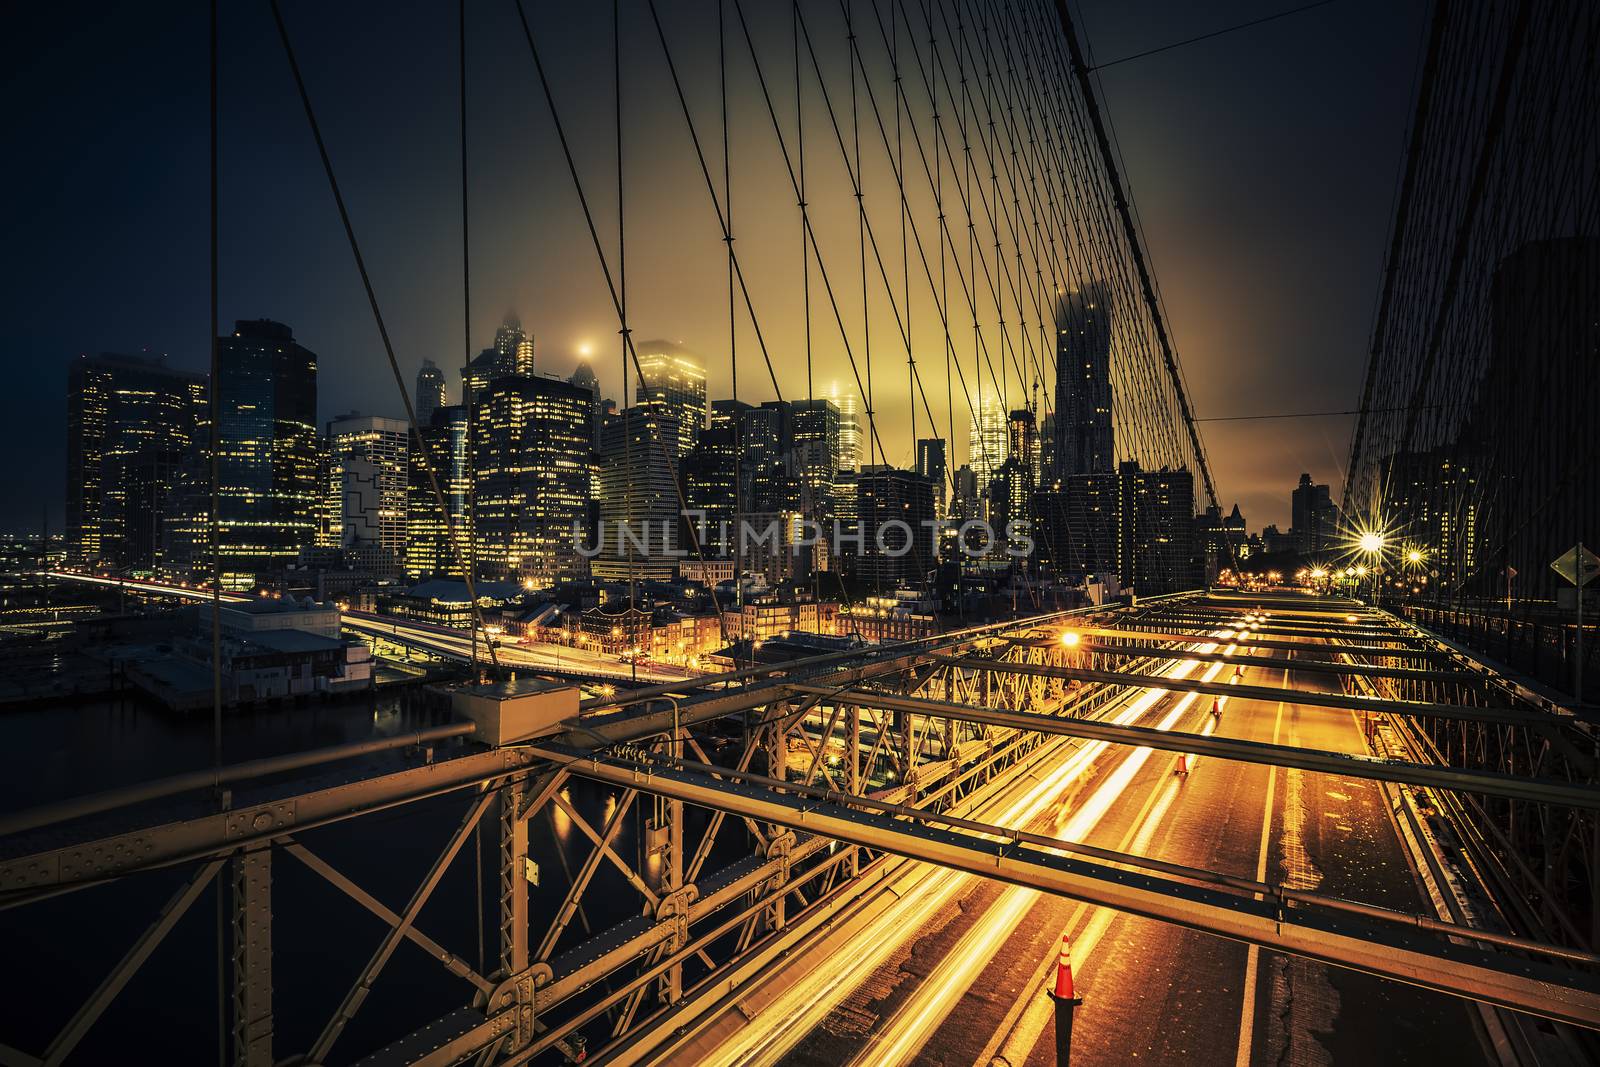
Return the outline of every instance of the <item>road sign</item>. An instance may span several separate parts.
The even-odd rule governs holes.
[[[1582,587],[1600,575],[1600,557],[1580,544],[1551,563],[1551,568],[1573,585]]]

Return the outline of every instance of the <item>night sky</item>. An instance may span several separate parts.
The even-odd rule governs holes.
[[[1340,2],[1103,71],[1100,80],[1197,412],[1201,417],[1344,409],[1356,406],[1425,15],[1423,3]],[[81,351],[162,352],[174,366],[203,369],[207,356],[207,7],[54,3],[7,16],[5,297],[10,373],[0,397],[0,430],[13,474],[0,514],[4,527],[37,529],[43,507],[59,530],[64,462],[65,364]],[[322,5],[286,0],[285,12],[409,386],[424,357],[446,366],[454,389],[463,352],[455,5]],[[402,411],[265,2],[224,4],[221,319],[276,317],[320,357],[320,413]],[[510,2],[473,2],[469,8],[473,349],[482,348],[509,309],[537,336],[539,369],[569,374],[586,344],[609,396],[622,380],[616,323]],[[673,338],[706,356],[713,398],[731,393],[724,248],[642,3],[626,0],[629,313],[636,339]],[[800,256],[793,198],[758,97],[745,93],[732,106],[735,231],[785,396],[806,395],[802,322],[792,294]],[[612,256],[616,250],[609,5],[528,5]],[[1225,506],[1238,499],[1251,526],[1288,523],[1288,492],[1303,469],[1339,488],[1350,419],[1206,423],[1202,429]],[[1082,0],[1074,7],[1098,63],[1294,6],[1284,3]],[[703,137],[716,138],[715,5],[663,3]],[[844,174],[819,126],[807,131],[814,222],[825,237],[855,238],[853,205],[840,195]],[[881,434],[893,462],[910,465],[905,349],[875,334]],[[814,311],[812,387],[819,396],[850,378],[831,316]],[[755,402],[774,395],[748,322],[738,338],[739,397]],[[749,4],[757,38],[786,53],[789,5]],[[843,34],[837,3],[806,6],[819,36]],[[838,251],[840,285],[859,296],[859,277]],[[959,408],[955,437],[964,451],[967,415]],[[831,75],[849,82],[841,45]],[[892,331],[886,304],[872,313]]]

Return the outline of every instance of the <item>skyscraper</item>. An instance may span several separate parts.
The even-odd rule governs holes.
[[[785,442],[792,431],[790,406],[785,401],[770,401],[758,406],[731,399],[712,401],[711,427],[728,427],[736,434],[740,509],[747,511],[757,510],[757,483],[769,484],[777,467],[785,467],[787,451]],[[763,502],[763,508],[771,505]]]
[[[592,437],[594,451],[599,451],[599,433],[602,410],[600,385],[597,376],[589,363],[584,362],[579,364],[568,380],[570,384],[586,389],[591,395],[593,404]]]
[[[724,554],[721,533],[724,522],[730,531],[727,542],[731,546],[738,501],[738,430],[729,420],[713,425],[702,433],[699,443],[680,461],[680,481],[687,510],[703,512],[704,536],[697,528],[696,535],[707,558]],[[682,545],[692,553],[693,543],[687,536]]]
[[[496,333],[493,347],[511,373],[533,375],[535,368],[534,338],[523,330],[520,320],[514,313],[508,313]]]
[[[605,580],[672,578],[678,558],[673,555],[679,530],[679,510],[675,470],[681,421],[676,415],[661,414],[659,408],[632,407],[607,417],[603,424],[597,492],[603,529],[599,554],[590,561],[592,575]]]
[[[1010,411],[1008,418],[1008,456],[1017,459],[1024,469],[1033,475],[1037,475],[1039,458],[1038,440],[1035,418],[1032,411],[1024,409]]]
[[[215,383],[218,413],[218,555],[225,588],[249,588],[263,575],[294,561],[300,549],[313,542],[319,493],[316,418],[316,355],[296,342],[289,326],[270,320],[240,320],[233,334],[218,339],[219,380]]]
[[[705,426],[707,415],[707,399],[705,370],[701,361],[678,344],[661,339],[638,344],[637,349],[641,379],[637,384],[637,406],[663,420],[672,418],[681,426],[676,436],[676,457],[681,457],[693,448]]]
[[[840,411],[832,401],[825,399],[791,401],[792,425],[789,440],[792,456],[791,471],[803,488],[802,510],[814,517],[827,512],[840,449]]]
[[[969,463],[974,472],[980,497],[986,495],[988,487],[1008,455],[1008,425],[1005,408],[993,393],[985,394],[980,390],[969,432]]]
[[[1103,285],[1095,281],[1061,297],[1057,306],[1056,460],[1058,477],[1110,472],[1115,469],[1112,386],[1110,368],[1112,309]]]
[[[447,404],[446,381],[443,371],[431,359],[425,359],[417,375],[415,391],[415,411],[418,427],[426,427],[431,424],[434,411]]]
[[[929,480],[934,489],[936,511],[939,517],[944,517],[947,512],[949,481],[947,474],[947,464],[946,441],[941,438],[917,439],[915,472]]]
[[[508,314],[503,325],[497,329],[493,346],[483,350],[462,369],[463,389],[463,404],[476,408],[476,395],[487,390],[490,384],[497,378],[512,374],[530,376],[534,373],[534,342],[532,337],[524,332],[516,316]]]
[[[529,581],[541,586],[582,574],[574,529],[586,536],[593,485],[593,454],[590,447],[593,397],[588,390],[556,378],[511,373],[494,379],[481,394],[475,394],[472,418],[473,541],[479,574],[488,579]]]
[[[856,529],[861,542],[858,546],[853,539],[842,542],[847,567],[856,578],[877,589],[890,589],[904,584],[921,587],[936,562],[933,528],[934,508],[931,482],[916,473],[880,465],[868,465],[857,474],[855,493]]]
[[[67,548],[71,562],[146,568],[154,566],[162,520],[177,482],[180,466],[188,452],[204,445],[208,419],[205,377],[167,368],[160,358],[104,354],[78,357],[69,368],[66,506]]]
[[[1295,541],[1297,552],[1306,557],[1318,556],[1333,551],[1336,546],[1338,531],[1338,513],[1331,501],[1329,486],[1314,484],[1309,473],[1303,473],[1291,496],[1292,527],[1291,534]]]
[[[468,503],[470,492],[467,458],[468,450],[468,422],[466,408],[458,405],[437,408],[429,424],[418,429],[424,449],[410,449],[404,568],[408,577],[446,576],[459,577],[464,574],[468,534]],[[434,488],[435,479],[446,503],[442,511]],[[450,536],[452,527],[457,540],[453,543]]]
[[[339,518],[338,547],[345,549],[358,568],[388,577],[400,573],[406,544],[409,473],[410,427],[402,420],[351,413],[327,424],[327,492],[338,503],[326,512]]]
[[[862,430],[860,423],[857,396],[852,392],[846,391],[842,393],[836,383],[832,390],[832,399],[839,412],[839,451],[837,469],[841,471],[858,469],[860,461]]]
[[[1038,508],[1042,527],[1037,541],[1059,574],[1116,574],[1124,585],[1143,595],[1181,591],[1198,587],[1201,580],[1194,547],[1193,475],[1186,470],[1143,471],[1134,462],[1123,462],[1117,472],[1068,476],[1057,490],[1046,490],[1059,498],[1055,505]]]

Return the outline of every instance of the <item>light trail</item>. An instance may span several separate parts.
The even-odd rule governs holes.
[[[853,1059],[853,1064],[897,1066],[911,1061],[992,958],[995,947],[1006,941],[1041,895],[1038,890],[1010,887],[1004,892]],[[1124,794],[1155,750],[1141,746],[1129,752],[1117,767],[1069,817],[1056,817],[1057,838],[1070,842],[1083,842]],[[1182,696],[1157,724],[1158,730],[1171,731],[1198,698],[1196,692]],[[1170,804],[1170,797],[1144,820],[1145,833],[1158,824]],[[1226,664],[1213,663],[1200,680],[1211,681]],[[1185,677],[1198,663],[1186,659],[1175,677]],[[1211,651],[1216,646],[1208,644],[1201,651]]]
[[[774,1064],[826,1016],[845,992],[883,964],[895,949],[922,927],[949,900],[977,880],[973,875],[919,866],[901,879],[921,878],[896,909],[893,922],[876,922],[833,956],[839,966],[810,972],[773,1002],[763,1007],[758,1019],[740,1028],[730,1040],[699,1062],[717,1065]],[[997,826],[1025,826],[1040,817],[1065,789],[1110,747],[1109,742],[1093,741],[1076,751],[995,819]],[[1146,689],[1109,721],[1130,726],[1171,693],[1164,690]],[[1195,660],[1173,662],[1157,670],[1156,674],[1181,680],[1199,665]],[[1199,651],[1214,651],[1215,645],[1192,646]],[[1222,631],[1222,638],[1232,636],[1231,631]]]

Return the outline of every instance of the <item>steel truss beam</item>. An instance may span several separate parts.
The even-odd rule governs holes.
[[[1152,648],[1138,645],[1091,642],[1081,642],[1070,651],[1145,658],[1214,662],[1318,673],[1466,684],[1481,681],[1479,677],[1464,671],[1440,671],[1401,667],[1373,666],[1305,658],[1301,656],[1271,657],[1185,651],[1181,649]],[[942,662],[979,664],[986,661],[979,657],[943,657],[938,657]],[[1301,646],[1308,651],[1315,651],[1318,646]]]
[[[535,760],[525,749],[502,748],[462,756],[372,778],[240,807],[234,810],[96,839],[82,844],[25,855],[0,862],[0,909],[109,881],[130,873],[184,861],[231,853],[243,847],[264,844],[284,835],[496,780],[528,768]]]
[[[177,889],[148,928],[144,931],[90,996],[82,1004],[52,1041],[41,1059],[10,1049],[0,1049],[0,1061],[48,1067],[57,1067],[74,1051],[81,1040],[205,889],[214,881],[223,864],[223,860],[213,860],[200,868]]]
[[[1246,624],[1236,616],[1176,612],[1155,614],[1138,618],[1137,623],[1174,627],[1180,629],[1191,627],[1204,630],[1223,628],[1243,629],[1249,632],[1275,636],[1308,637],[1321,639],[1336,638],[1378,640],[1400,640],[1402,636],[1380,627],[1361,627],[1333,625],[1276,625],[1271,622]]]
[[[1071,630],[1083,637],[1109,638],[1121,641],[1151,641],[1183,644],[1233,642],[1259,648],[1304,652],[1315,651],[1337,654],[1385,656],[1394,658],[1427,660],[1435,662],[1455,662],[1455,657],[1439,649],[1353,645],[1312,644],[1302,641],[1276,641],[1269,639],[1257,639],[1251,631],[1235,632],[1226,639],[1201,631],[1177,632],[1072,625]],[[1059,645],[1059,636],[1047,638],[1013,638],[1009,643],[1023,645]]]
[[[1104,671],[1050,665],[968,659],[962,665],[998,672],[1028,674],[1098,683],[1261,700],[1269,702],[1357,711],[1377,711],[1414,716],[1531,726],[1553,724],[1556,720],[1543,714],[1515,709],[1438,704],[1413,701],[1356,698],[1336,693],[1324,693],[1219,682],[1209,682],[1137,673]]]
[[[1119,725],[1099,721],[989,708],[861,691],[842,694],[839,699],[899,712],[1128,745],[1382,781],[1472,792],[1542,803],[1600,810],[1600,790],[1585,784],[1439,766],[1224,737]],[[813,692],[807,687],[795,686],[796,692]]]
[[[576,756],[556,748],[537,749],[545,759],[564,761],[569,772],[622,788],[637,788],[708,808],[749,816],[847,842],[1283,952],[1589,1028],[1600,1029],[1600,984],[1592,975],[1380,927],[1351,916],[1318,914],[1307,909],[1285,909],[1255,897],[1058,855],[1010,841],[994,841],[733,782],[657,764],[640,764],[597,755]]]

